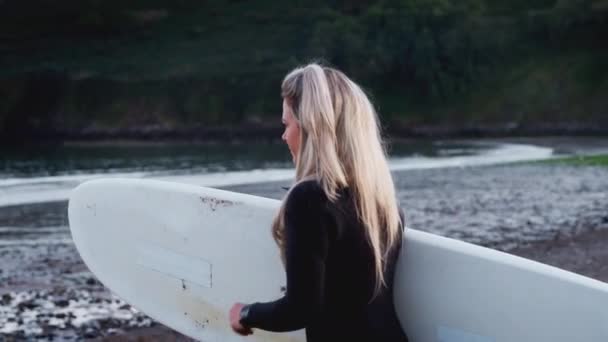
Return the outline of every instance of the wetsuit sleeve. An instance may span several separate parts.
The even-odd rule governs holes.
[[[307,184],[298,184],[291,192],[286,203],[285,214],[286,246],[285,250],[286,286],[286,291],[284,296],[276,301],[263,303],[253,303],[250,307],[248,316],[242,323],[247,326],[275,332],[281,332],[297,330],[305,328],[314,317],[318,317],[324,303],[324,289],[325,263],[329,242],[327,229],[323,219],[324,215],[323,202],[320,188]]]

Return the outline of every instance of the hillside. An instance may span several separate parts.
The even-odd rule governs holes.
[[[485,0],[303,1],[132,1],[64,0],[59,3],[48,0],[6,0],[0,3],[0,127],[3,138],[16,139],[59,136],[63,138],[154,133],[220,130],[224,127],[262,127],[278,125],[280,113],[279,85],[283,75],[296,65],[317,59],[344,70],[368,90],[388,126],[442,130],[459,127],[529,128],[540,132],[557,127],[582,132],[608,126],[608,46],[604,40],[608,29],[608,0],[515,1],[499,4]]]

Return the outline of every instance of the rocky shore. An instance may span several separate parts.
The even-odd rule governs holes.
[[[410,227],[486,246],[525,257],[604,281],[608,281],[608,201],[608,168],[531,163],[527,164],[406,171],[394,173],[398,194]],[[0,249],[0,335],[7,341],[27,339],[46,340],[74,340],[89,339],[106,341],[189,340],[149,318],[113,296],[87,270],[70,240],[65,202],[0,208]],[[286,182],[225,187],[230,190],[281,199]]]

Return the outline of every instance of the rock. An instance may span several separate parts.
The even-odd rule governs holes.
[[[20,311],[28,310],[32,310],[38,307],[39,306],[35,303],[31,301],[26,301],[18,304],[17,307]]]
[[[86,332],[83,337],[86,339],[92,339],[97,337],[97,334],[93,332]]]
[[[48,333],[44,333],[46,334],[41,334],[36,336],[37,339],[47,341],[53,341],[55,336],[54,334]]]
[[[65,300],[61,299],[63,300],[58,300],[54,302],[57,307],[67,307],[69,305],[69,301],[67,300]]]
[[[10,304],[12,300],[12,296],[9,294],[3,294],[0,300],[0,304],[4,305],[8,305]]]

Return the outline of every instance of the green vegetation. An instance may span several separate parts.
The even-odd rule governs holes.
[[[573,165],[582,166],[601,166],[608,167],[608,155],[592,155],[588,156],[577,156],[573,157],[561,158],[544,161],[546,163],[552,163]]]
[[[280,111],[279,87],[281,79],[291,67],[317,59],[342,69],[366,87],[387,122],[408,125],[430,125],[478,123],[514,123],[519,124],[600,122],[608,117],[608,49],[604,39],[608,28],[608,0],[516,0],[499,2],[483,0],[288,1],[152,0],[121,1],[77,0],[9,0],[0,4],[0,133],[18,135],[29,131],[131,128],[144,125],[171,128],[277,122]]]

